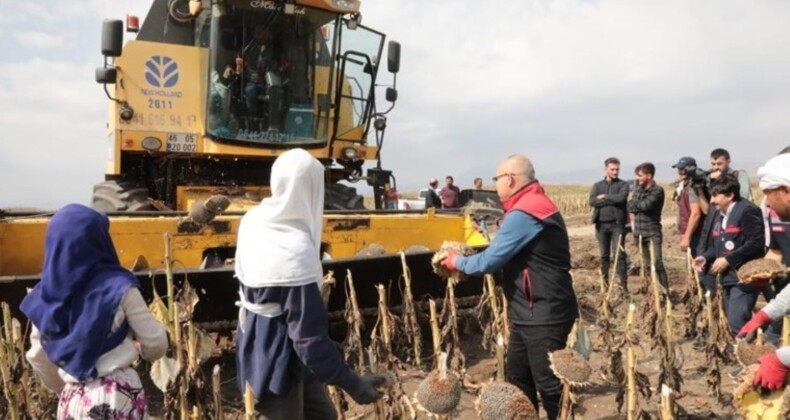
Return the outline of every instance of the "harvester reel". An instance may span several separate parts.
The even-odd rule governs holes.
[[[105,181],[94,186],[92,201],[92,206],[95,210],[106,213],[115,212],[124,212],[151,211],[155,209],[149,198],[149,192],[147,188],[142,187],[137,183],[129,181]]]

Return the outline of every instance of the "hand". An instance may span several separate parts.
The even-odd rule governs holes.
[[[599,200],[600,200],[604,199],[606,195],[604,194],[600,194],[595,197]]]
[[[364,405],[373,403],[381,398],[384,395],[376,389],[386,382],[386,377],[381,375],[373,374],[365,374],[360,377],[362,384],[361,388],[356,393],[351,395],[352,398],[357,404]]]
[[[721,176],[722,172],[720,171],[711,171],[709,175],[711,181],[718,179]]]
[[[692,265],[695,271],[700,272],[702,272],[704,268],[706,263],[706,259],[702,256],[698,256],[693,260]]]
[[[237,57],[235,60],[236,72],[237,74],[242,72],[243,70],[244,63],[244,59],[241,57]]]
[[[754,378],[754,385],[762,387],[771,390],[776,390],[783,387],[790,369],[781,362],[775,352],[766,354],[759,358],[760,366]]]
[[[690,240],[688,237],[684,236],[682,236],[680,242],[680,247],[681,251],[686,252],[690,244]]]
[[[448,253],[447,257],[440,262],[441,265],[452,271],[457,271],[458,269],[456,264],[457,262],[458,255],[454,249],[448,249],[447,253]]]
[[[226,79],[230,78],[234,73],[234,70],[229,66],[230,65],[226,66],[223,72],[223,78]]]
[[[714,274],[719,274],[724,272],[729,266],[729,264],[725,257],[718,257],[713,263],[711,267],[710,272]]]
[[[755,333],[758,329],[767,324],[771,322],[771,319],[765,311],[761,310],[752,316],[752,318],[741,328],[736,337],[737,338],[743,338],[751,335]]]

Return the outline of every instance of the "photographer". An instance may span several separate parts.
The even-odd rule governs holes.
[[[678,223],[680,238],[680,249],[685,252],[690,249],[692,256],[696,257],[696,249],[699,242],[702,229],[703,213],[701,201],[708,205],[705,173],[698,168],[695,159],[691,157],[683,157],[672,167],[677,169],[679,177],[679,191],[676,198],[678,205]],[[699,198],[704,197],[704,201]]]

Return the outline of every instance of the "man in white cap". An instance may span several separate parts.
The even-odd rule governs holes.
[[[769,160],[758,172],[760,187],[764,194],[767,205],[776,216],[777,221],[786,222],[790,221],[790,154],[781,154]],[[778,389],[783,387],[790,372],[790,346],[784,346],[775,352],[764,355],[760,359],[760,367],[755,377],[755,384],[770,389]],[[775,320],[780,320],[790,309],[790,288],[785,288],[779,295],[762,309],[753,315],[752,319],[739,331],[738,337],[752,336],[758,329]],[[778,225],[771,224],[772,245],[767,258],[781,258],[786,264],[790,257],[790,244],[789,237],[784,224]]]

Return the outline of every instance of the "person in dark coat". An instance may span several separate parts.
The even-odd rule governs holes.
[[[633,231],[635,238],[640,241],[643,251],[643,267],[651,267],[651,243],[654,252],[655,260],[655,267],[660,283],[668,293],[669,289],[667,274],[663,262],[662,242],[663,244],[662,224],[661,220],[665,196],[663,188],[654,181],[655,167],[652,163],[646,162],[637,166],[635,170],[638,185],[627,205],[628,211],[634,214]]]
[[[718,281],[723,286],[724,294],[723,299],[724,307],[732,334],[736,334],[751,317],[759,292],[754,286],[740,283],[736,270],[746,262],[762,257],[765,253],[765,237],[762,213],[759,207],[740,196],[740,186],[736,175],[725,174],[711,184],[711,202],[716,208],[710,210],[703,227],[702,238],[694,264],[696,270],[706,273],[708,281]],[[714,282],[707,287],[712,293],[717,289]]]
[[[596,236],[599,246],[601,261],[601,273],[605,282],[609,282],[611,252],[619,256],[615,264],[616,270],[619,280],[619,284],[623,291],[627,293],[627,270],[624,241],[628,216],[626,207],[629,191],[629,185],[619,178],[620,162],[618,158],[610,157],[604,163],[604,168],[606,175],[604,179],[595,183],[590,191],[589,202],[593,209],[592,221],[595,227]],[[620,252],[616,251],[619,246]]]

